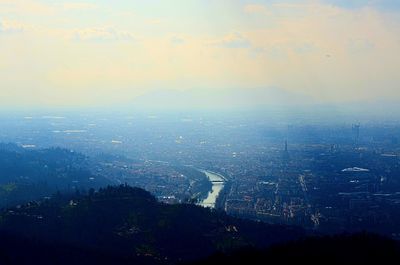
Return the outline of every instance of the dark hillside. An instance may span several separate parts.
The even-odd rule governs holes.
[[[251,246],[266,247],[270,245],[300,238],[305,235],[301,229],[289,227],[269,225],[230,217],[223,213],[192,205],[167,205],[158,203],[153,196],[144,190],[127,186],[103,188],[86,196],[79,195],[69,196],[57,195],[50,199],[25,205],[21,207],[4,210],[0,217],[0,229],[10,234],[38,240],[49,243],[63,244],[83,248],[95,249],[101,252],[128,258],[133,257],[151,257],[155,260],[192,260],[208,256],[217,251],[223,252],[242,247]]]
[[[34,200],[49,196],[58,191],[65,192],[74,192],[78,190],[94,188],[110,184],[110,181],[97,176],[93,176],[87,167],[87,158],[81,154],[72,151],[59,148],[55,148],[39,150],[27,150],[14,144],[0,144],[0,207],[7,207],[32,200]]]

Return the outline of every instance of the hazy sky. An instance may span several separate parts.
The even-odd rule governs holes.
[[[220,90],[255,89],[279,88],[288,93],[304,94],[319,102],[338,102],[384,100],[400,101],[400,1],[316,0],[312,1],[182,0],[145,1],[123,0],[64,1],[28,0],[0,0],[0,105],[8,106],[86,106],[132,102],[136,97],[154,90],[203,90],[212,95]]]

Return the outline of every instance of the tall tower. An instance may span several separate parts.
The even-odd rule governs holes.
[[[290,157],[289,158],[288,146],[288,142],[289,141],[285,140],[285,144],[284,151],[282,157],[284,161],[285,162],[287,162],[288,161]]]
[[[359,123],[357,124],[353,124],[352,129],[353,134],[354,138],[354,143],[357,144],[359,143],[360,129],[360,125]]]

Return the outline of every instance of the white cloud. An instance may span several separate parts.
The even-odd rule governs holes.
[[[147,20],[147,23],[153,25],[158,25],[162,24],[162,20],[160,19],[151,19]]]
[[[24,16],[28,15],[26,14],[33,15],[39,15],[44,16],[53,15],[55,12],[55,8],[53,4],[47,4],[40,2],[42,1],[30,0],[0,0],[0,13],[10,14],[11,13],[18,14]]]
[[[185,44],[183,43],[185,43],[185,39],[183,37],[177,36],[173,36],[171,39],[171,43],[175,45]]]
[[[34,27],[31,25],[17,21],[11,20],[1,20],[0,23],[0,32],[5,33],[21,33],[34,30]]]
[[[213,40],[207,42],[208,45],[212,45],[221,46],[227,48],[249,48],[251,45],[250,41],[240,33],[239,32],[235,32],[227,35],[219,39]]]
[[[90,10],[98,8],[98,5],[94,4],[95,3],[77,2],[68,2],[70,3],[66,3],[62,4],[63,9],[68,10],[66,11],[75,10]]]
[[[110,27],[102,27],[100,28],[90,28],[75,30],[73,34],[73,39],[77,40],[90,41],[130,41],[135,40],[135,38],[133,34],[127,31],[118,30],[114,28]]]
[[[263,14],[267,14],[269,13],[267,8],[266,7],[266,6],[258,4],[249,4],[244,6],[244,11],[247,13],[253,14],[256,13]]]

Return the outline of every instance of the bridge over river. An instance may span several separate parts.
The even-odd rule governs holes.
[[[217,198],[220,193],[223,189],[225,185],[226,179],[225,177],[217,173],[211,171],[201,170],[207,177],[212,184],[212,189],[208,194],[207,198],[200,202],[199,205],[204,207],[215,208]]]

